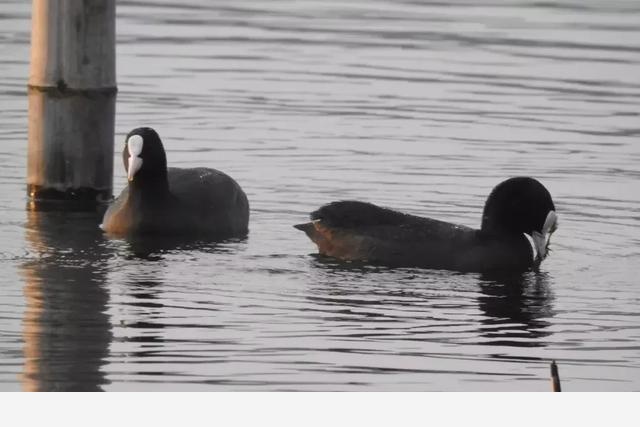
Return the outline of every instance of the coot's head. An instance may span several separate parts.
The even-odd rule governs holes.
[[[493,233],[523,234],[531,241],[536,261],[541,261],[546,257],[550,237],[557,227],[557,216],[555,212],[555,207],[549,192],[539,181],[528,177],[515,177],[502,182],[493,189],[485,204],[482,220],[481,230]]]
[[[160,137],[154,129],[147,127],[141,127],[133,130],[127,135],[123,152],[123,159],[125,168],[129,182],[150,180],[159,181],[166,180],[167,174],[167,166],[166,155]]]

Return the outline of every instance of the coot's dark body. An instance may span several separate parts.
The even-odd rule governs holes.
[[[556,224],[555,208],[548,192],[539,182],[530,178],[520,177],[505,181],[495,188],[486,202],[481,229],[474,229],[437,220],[405,214],[368,203],[355,201],[340,201],[327,204],[311,214],[312,222],[296,225],[316,243],[321,254],[348,261],[358,261],[395,267],[417,267],[481,272],[500,271],[523,271],[535,266],[544,259],[550,234],[555,230]]]
[[[167,168],[164,150],[157,134],[151,128],[139,128],[131,132],[127,137],[128,142],[132,136],[141,136],[141,150],[137,157],[141,165],[137,165],[129,151],[128,143],[123,152],[125,167],[129,173],[133,165],[138,169],[129,176],[129,184],[109,207],[104,216],[102,227],[109,234],[124,236],[145,234],[160,235],[177,235],[211,237],[241,237],[248,233],[249,205],[246,195],[237,182],[227,175],[217,170],[203,167],[185,169],[179,168]]]

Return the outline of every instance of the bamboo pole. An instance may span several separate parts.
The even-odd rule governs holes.
[[[115,65],[115,0],[33,0],[32,7],[31,59],[28,89],[29,109],[27,179],[27,189],[31,207],[36,208],[58,204],[62,207],[73,205],[91,209],[112,197],[114,133],[116,88]]]

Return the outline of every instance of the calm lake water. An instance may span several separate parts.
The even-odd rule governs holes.
[[[228,172],[243,186],[251,202],[250,234],[246,240],[209,244],[143,246],[103,237],[94,214],[28,212],[26,208],[27,83],[29,64],[30,2],[0,0],[0,388],[4,390],[297,390],[548,391],[550,360],[558,361],[564,391],[640,390],[640,1],[341,1],[118,1],[118,85],[114,190],[119,193],[126,181],[119,154],[125,133],[136,126],[153,126],[163,138],[171,166],[210,166]],[[315,246],[292,226],[321,204],[337,199],[358,199],[471,226],[479,226],[483,202],[494,184],[517,174],[538,177],[554,195],[560,226],[552,241],[552,252],[538,274],[496,279],[479,275],[415,269],[352,268],[314,258]]]

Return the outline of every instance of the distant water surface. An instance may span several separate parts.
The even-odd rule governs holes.
[[[250,235],[244,240],[215,243],[128,242],[105,239],[93,214],[29,212],[25,193],[30,2],[0,1],[0,242],[0,390],[362,390],[549,391],[549,361],[558,361],[564,391],[640,391],[640,184],[640,1],[341,1],[118,1],[118,82],[115,192],[127,183],[119,154],[125,133],[141,124],[156,128],[163,138],[171,166],[211,166],[229,173],[243,186],[251,202]],[[313,257],[314,245],[291,225],[305,220],[310,211],[329,200],[361,199],[409,212],[477,227],[485,198],[496,183],[515,174],[538,177],[552,193],[559,215],[559,228],[552,238],[552,253],[538,273],[498,278],[442,271],[349,267]]]

